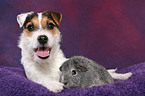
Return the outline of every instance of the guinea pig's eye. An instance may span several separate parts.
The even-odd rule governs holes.
[[[47,26],[47,28],[51,30],[54,29],[55,25],[52,23],[48,23]]]
[[[77,74],[76,70],[72,70],[72,75],[76,75]]]
[[[31,31],[35,30],[35,26],[32,24],[33,25],[28,25],[27,29],[30,31]]]

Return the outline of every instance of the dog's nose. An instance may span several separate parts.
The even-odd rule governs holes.
[[[48,39],[49,38],[45,35],[40,35],[37,39],[40,44],[44,44],[47,43]]]

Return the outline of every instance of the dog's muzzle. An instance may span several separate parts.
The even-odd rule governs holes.
[[[41,47],[34,48],[34,50],[39,58],[44,59],[46,59],[50,56],[51,48],[45,46],[45,45],[48,41],[48,37],[45,35],[40,35],[37,39],[39,43],[41,46]]]

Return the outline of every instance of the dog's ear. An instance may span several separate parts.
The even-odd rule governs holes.
[[[34,13],[32,10],[31,12],[23,13],[18,15],[17,17],[17,21],[19,25],[20,29],[22,27],[25,21],[26,17],[30,14]]]
[[[62,14],[58,12],[50,12],[52,16],[52,17],[57,24],[58,26],[60,23],[62,18]]]
[[[60,24],[62,18],[62,14],[59,12],[46,11],[43,13],[43,14],[49,17],[54,20],[54,21],[57,25],[61,25]]]

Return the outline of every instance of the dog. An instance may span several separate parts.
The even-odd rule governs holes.
[[[58,12],[54,12],[47,11],[39,13],[34,12],[30,12],[19,14],[17,17],[17,21],[20,27],[23,27],[23,31],[20,37],[19,41],[19,45],[18,45],[21,49],[22,58],[21,59],[21,63],[23,64],[26,74],[27,78],[37,83],[41,84],[46,87],[51,91],[55,92],[59,92],[63,90],[63,84],[59,82],[60,73],[59,68],[64,61],[66,61],[66,59],[61,49],[60,48],[60,43],[61,35],[58,27],[62,18],[62,14]]]
[[[31,11],[32,12],[22,13],[17,16],[17,21],[19,25],[20,28],[23,28],[23,32],[21,34],[18,45],[21,50],[22,57],[21,59],[21,63],[23,64],[26,75],[28,79],[33,81],[44,86],[51,91],[57,93],[57,92],[61,92],[63,89],[63,84],[59,82],[59,80],[61,73],[59,70],[60,66],[67,60],[68,60],[64,55],[61,49],[60,48],[61,35],[59,29],[60,22],[62,18],[62,14],[58,12],[45,11],[43,12],[38,13]],[[123,74],[119,74],[115,72],[117,70],[113,69],[110,69],[112,70],[108,70],[113,79],[123,79],[123,80],[128,78],[133,74],[129,73]]]

